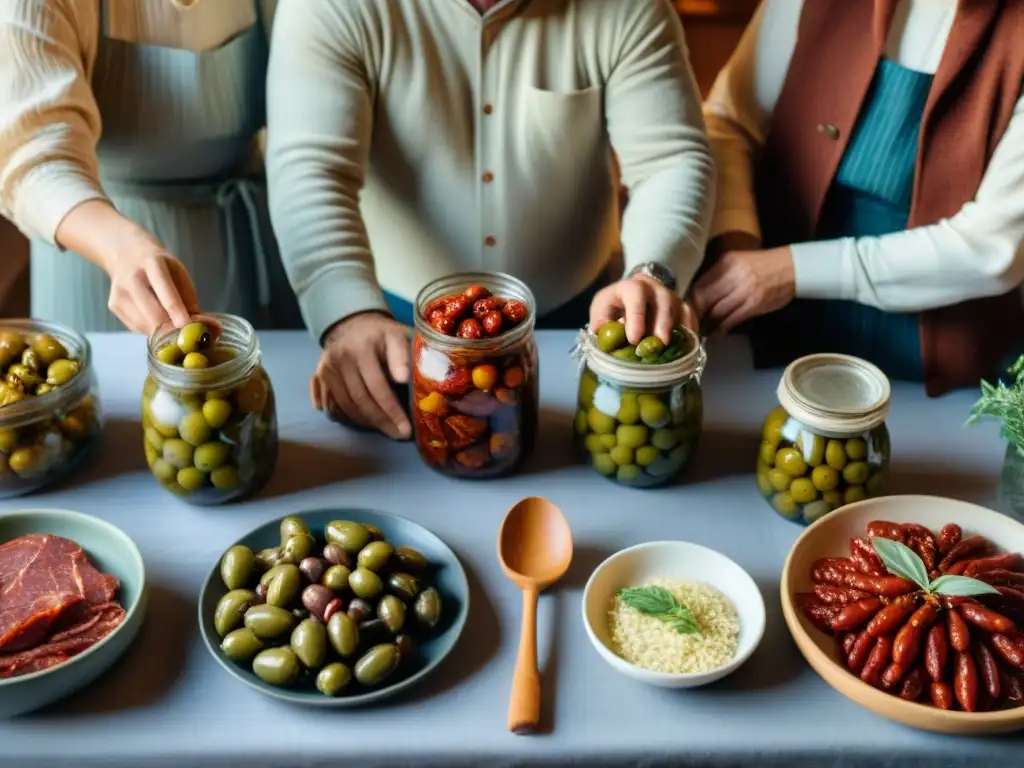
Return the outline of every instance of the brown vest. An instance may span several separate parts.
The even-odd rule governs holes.
[[[758,210],[766,247],[813,240],[824,203],[884,49],[897,0],[805,0],[788,75],[774,112],[757,173]],[[1024,82],[1024,0],[962,0],[930,92],[921,128],[909,228],[931,225],[955,214],[975,196],[994,149],[1007,126]],[[990,376],[1014,345],[1024,340],[1024,314],[1018,289],[1001,296],[974,300],[920,314],[920,333],[926,390],[932,397]]]

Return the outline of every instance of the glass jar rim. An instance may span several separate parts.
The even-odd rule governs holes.
[[[580,330],[577,343],[573,351],[595,374],[602,375],[623,385],[641,388],[658,388],[672,385],[691,378],[700,383],[707,361],[706,350],[698,335],[684,325],[680,329],[692,343],[690,351],[685,355],[671,362],[659,365],[649,365],[624,361],[599,348],[596,334],[590,332],[589,324]]]
[[[488,352],[507,349],[520,343],[534,332],[536,320],[536,302],[532,292],[525,282],[509,274],[497,272],[462,272],[435,279],[420,290],[414,303],[414,327],[421,338],[432,346],[452,350]],[[496,295],[513,294],[502,298],[514,298],[523,302],[527,310],[527,317],[513,328],[497,336],[477,339],[467,339],[441,333],[430,326],[424,314],[425,307],[432,301],[445,295],[462,292],[459,288],[480,284]]]
[[[56,388],[42,395],[27,398],[0,408],[0,428],[14,428],[37,421],[42,417],[70,408],[86,395],[92,386],[91,377],[92,353],[91,344],[84,335],[68,326],[56,322],[26,318],[0,320],[0,330],[16,330],[28,335],[39,335],[44,333],[55,337],[65,346],[79,364],[79,372],[68,384]]]
[[[782,374],[777,390],[778,401],[790,416],[810,429],[833,434],[855,434],[873,429],[884,423],[890,408],[891,386],[887,376],[876,366],[865,360],[847,355],[827,353],[804,356],[790,363]]]
[[[244,318],[234,315],[219,313],[202,313],[191,316],[191,322],[202,322],[216,329],[214,341],[234,349],[238,354],[232,359],[208,368],[188,369],[162,362],[157,355],[181,329],[168,322],[156,329],[150,336],[147,343],[149,372],[158,383],[169,388],[187,392],[229,387],[242,382],[249,376],[259,363],[260,351],[257,334],[253,326]]]

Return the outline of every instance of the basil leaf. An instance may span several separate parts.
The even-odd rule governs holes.
[[[680,634],[700,634],[700,628],[690,609],[678,602],[668,589],[658,586],[647,586],[643,587],[622,588],[617,595],[630,607],[646,615],[651,616],[667,624]]]
[[[895,575],[913,581],[926,591],[929,589],[929,581],[927,569],[919,556],[911,549],[902,543],[881,537],[876,537],[871,539],[872,546],[888,570]]]
[[[939,577],[929,585],[929,591],[946,596],[960,596],[964,597],[988,594],[1001,594],[993,586],[974,578],[948,574]]]

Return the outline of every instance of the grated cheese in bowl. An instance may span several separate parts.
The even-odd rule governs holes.
[[[736,655],[739,633],[739,619],[735,607],[726,596],[706,584],[688,581],[654,580],[641,586],[665,588],[680,603],[689,609],[699,628],[699,633],[683,634],[658,617],[642,613],[629,605],[617,594],[612,599],[608,614],[609,633],[612,649],[617,655],[633,665],[656,672],[676,674],[709,672],[728,663]]]

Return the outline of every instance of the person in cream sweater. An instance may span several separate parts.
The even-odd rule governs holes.
[[[681,313],[681,297],[702,260],[713,197],[713,168],[680,21],[667,0],[280,0],[274,32],[268,84],[268,168],[272,218],[285,265],[308,327],[324,351],[311,383],[314,405],[398,439],[410,435],[410,423],[390,385],[407,381],[410,373],[408,329],[417,292],[435,278],[467,270],[507,272],[525,281],[536,294],[539,326],[576,326],[624,316],[631,341],[652,330],[665,338]],[[630,196],[620,230],[613,150]],[[609,284],[607,265],[622,243],[627,277]]]
[[[302,327],[296,301],[283,273],[270,226],[256,138],[263,126],[268,35],[276,0],[3,0],[0,4],[0,212],[31,238],[31,310],[34,317],[65,323],[85,332],[128,329],[148,334],[163,323],[185,324],[198,309],[243,315],[260,327]]]

